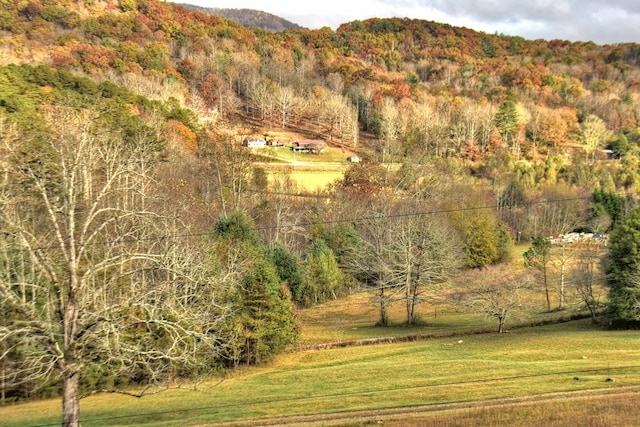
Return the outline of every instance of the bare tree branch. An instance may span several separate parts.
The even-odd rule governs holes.
[[[149,147],[154,143],[146,133],[126,142],[119,133],[105,126],[98,114],[55,107],[46,117],[51,128],[50,138],[43,143],[25,138],[3,142],[0,161],[5,172],[0,187],[0,302],[8,317],[0,321],[0,361],[10,364],[13,373],[8,379],[15,384],[61,379],[63,386],[63,425],[78,426],[79,399],[83,393],[82,377],[92,369],[102,369],[117,377],[155,384],[184,372],[198,372],[207,363],[220,357],[224,342],[218,330],[228,310],[217,298],[218,279],[196,249],[198,242],[176,240],[176,219],[152,208],[154,150]]]

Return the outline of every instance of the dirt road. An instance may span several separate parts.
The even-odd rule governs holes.
[[[357,426],[379,424],[395,426],[412,426],[423,425],[420,419],[426,419],[427,416],[451,414],[471,410],[504,409],[510,407],[529,405],[539,403],[596,399],[606,397],[640,396],[640,384],[639,385],[625,386],[566,392],[549,393],[508,398],[435,404],[394,408],[385,408],[373,410],[351,411],[311,415],[242,420],[232,422],[218,423],[206,426],[269,426],[273,427],[286,426]]]

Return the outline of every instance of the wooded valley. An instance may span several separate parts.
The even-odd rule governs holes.
[[[73,1],[69,0],[3,0],[0,15],[0,358],[2,403],[62,395],[64,403],[63,424],[78,425],[79,398],[90,393],[199,377],[245,365],[265,364],[297,342],[303,327],[297,311],[360,292],[368,292],[380,327],[421,324],[419,305],[434,297],[496,320],[496,332],[503,332],[513,312],[531,309],[555,312],[577,303],[598,326],[635,327],[640,319],[640,214],[637,193],[640,188],[640,45],[526,39],[408,18],[374,19],[344,23],[335,31],[297,28],[276,32],[246,28],[228,19],[156,0]],[[293,174],[302,167],[340,174],[330,185],[312,189]],[[326,148],[312,154],[292,151],[301,141],[321,141]],[[246,147],[246,140],[265,139],[265,148]],[[390,308],[403,306],[403,318],[390,317]]]

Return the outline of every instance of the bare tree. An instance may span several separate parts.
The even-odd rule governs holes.
[[[280,127],[286,128],[289,118],[292,109],[297,101],[294,90],[290,87],[286,86],[278,86],[274,93],[274,97],[275,105],[279,113],[280,117]]]
[[[600,304],[600,299],[596,289],[598,282],[603,283],[605,278],[599,267],[602,263],[605,251],[602,245],[597,243],[584,243],[580,245],[576,260],[570,272],[571,281],[574,285],[575,289],[589,311],[591,316],[591,320],[594,325],[597,321],[597,310]]]
[[[261,80],[252,85],[248,95],[254,110],[257,110],[259,114],[259,119],[264,121],[267,120],[270,126],[272,121],[274,106],[274,86],[273,82],[266,80]]]
[[[242,196],[249,188],[253,156],[251,149],[243,146],[243,141],[251,135],[248,130],[238,126],[228,125],[227,130],[211,129],[207,138],[202,138],[198,152],[201,158],[214,175],[217,186],[218,198],[221,210],[225,214],[238,210],[242,201]]]
[[[552,261],[552,251],[550,238],[542,237],[538,237],[533,240],[530,248],[523,254],[525,267],[530,268],[538,272],[542,279],[545,292],[547,311],[551,311],[551,305],[549,285],[549,272]]]
[[[389,182],[391,175],[392,163],[396,162],[401,150],[400,137],[405,132],[407,117],[400,112],[394,100],[389,97],[385,97],[381,109],[381,137],[382,137],[380,149],[382,157],[380,162],[385,165],[387,172],[385,178],[385,184]]]
[[[326,98],[321,101],[322,114],[328,124],[328,141],[332,141],[337,132],[339,137],[342,137],[342,128],[345,117],[349,112],[349,110],[344,98],[342,96],[335,94],[329,94]]]
[[[608,130],[604,121],[595,115],[588,115],[581,125],[581,139],[589,164],[593,164],[595,160],[595,152],[607,139],[611,134],[609,130]]]
[[[301,196],[297,196],[301,191],[301,186],[286,171],[279,174],[274,175],[268,191],[261,194],[262,202],[260,205],[262,209],[257,211],[257,222],[265,240],[268,244],[275,243],[279,243],[288,248],[295,248],[295,243],[300,237],[305,235],[305,229],[300,224],[301,218],[299,206],[300,202],[295,200]]]
[[[378,323],[382,326],[387,326],[389,322],[388,309],[394,298],[394,284],[390,279],[391,273],[389,263],[389,252],[393,239],[389,226],[389,216],[388,205],[383,201],[371,207],[369,216],[358,223],[357,227],[359,232],[360,242],[357,246],[353,247],[347,258],[347,268],[356,278],[371,288],[375,295],[373,300],[379,307],[380,318]]]
[[[531,226],[534,235],[546,235],[551,236],[567,233],[584,223],[582,218],[586,217],[587,203],[583,195],[565,184],[558,184],[558,185],[542,187],[539,199],[531,200],[531,206],[528,212],[531,218],[530,222],[536,222],[535,226]]]
[[[416,306],[423,301],[423,295],[426,290],[435,291],[434,287],[444,283],[457,266],[457,260],[462,259],[460,248],[455,246],[456,239],[446,231],[448,227],[444,224],[436,222],[433,216],[417,215],[414,210],[402,211],[389,227],[394,238],[389,250],[390,259],[386,261],[390,267],[389,282],[397,292],[403,291],[408,325],[414,325],[416,320]]]
[[[561,242],[560,249],[556,261],[558,265],[559,275],[559,303],[558,310],[565,310],[566,289],[567,275],[567,269],[569,261],[572,256],[573,252],[572,250],[567,250],[567,242]]]
[[[457,260],[462,259],[457,239],[450,234],[447,226],[433,217],[420,214],[415,204],[409,203],[401,206],[390,197],[382,196],[360,212],[363,217],[356,225],[359,240],[345,257],[346,267],[356,278],[367,285],[375,293],[374,302],[379,305],[380,313],[379,324],[385,326],[389,324],[388,310],[390,305],[396,302],[401,302],[405,304],[408,325],[416,324],[416,307],[423,302],[426,291],[437,291],[436,287],[442,285],[457,266]]]
[[[507,318],[515,311],[524,308],[526,301],[525,294],[531,285],[532,277],[529,271],[516,273],[493,266],[482,269],[473,280],[465,276],[464,281],[472,283],[467,288],[463,301],[465,305],[478,312],[483,313],[488,317],[498,319],[498,333],[504,333]]]
[[[46,116],[51,132],[46,139],[23,138],[18,141],[2,140],[2,164],[6,178],[0,185],[0,304],[13,315],[0,321],[0,348],[19,349],[22,362],[12,380],[26,382],[58,378],[62,381],[62,426],[79,426],[79,400],[84,392],[81,379],[88,369],[108,367],[113,376],[143,379],[151,383],[167,379],[175,369],[193,369],[204,354],[215,359],[218,346],[214,329],[222,316],[215,310],[213,280],[204,267],[193,268],[193,249],[183,250],[174,244],[164,225],[172,223],[151,210],[152,203],[147,203],[153,181],[149,174],[159,152],[152,139],[140,138],[125,139],[107,128],[98,114],[54,107]],[[204,303],[210,310],[200,310]],[[0,357],[4,361],[7,350]]]

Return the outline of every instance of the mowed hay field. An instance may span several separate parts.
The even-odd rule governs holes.
[[[271,182],[286,177],[296,184],[296,193],[304,194],[315,193],[323,190],[332,184],[344,177],[344,168],[338,169],[330,168],[319,170],[317,168],[299,167],[290,167],[286,169],[270,169],[268,175]]]
[[[323,190],[336,181],[342,179],[350,163],[346,160],[352,153],[341,148],[329,147],[322,154],[300,153],[294,153],[290,147],[279,147],[273,148],[265,148],[253,149],[257,157],[263,160],[262,165],[268,173],[269,180],[273,186],[276,181],[282,182],[287,177],[293,187],[277,183],[274,187],[292,195],[314,193]]]
[[[618,412],[621,408],[632,408],[640,401],[637,393],[640,389],[640,339],[637,331],[607,331],[592,327],[587,319],[558,324],[517,329],[502,335],[490,333],[453,336],[415,341],[295,351],[280,356],[270,365],[233,371],[223,376],[137,398],[114,394],[97,394],[81,401],[82,426],[173,426],[231,424],[266,425],[272,417],[309,416],[313,419],[324,419],[323,425],[357,425],[378,419],[398,425],[545,425],[535,421],[547,416],[549,425],[640,425],[639,411],[626,411],[623,418]],[[60,400],[56,399],[0,408],[2,426],[39,426],[59,424]],[[631,393],[618,398],[604,399],[601,395],[616,392]],[[302,418],[288,418],[278,423],[301,423]],[[566,413],[574,414],[563,422]]]

